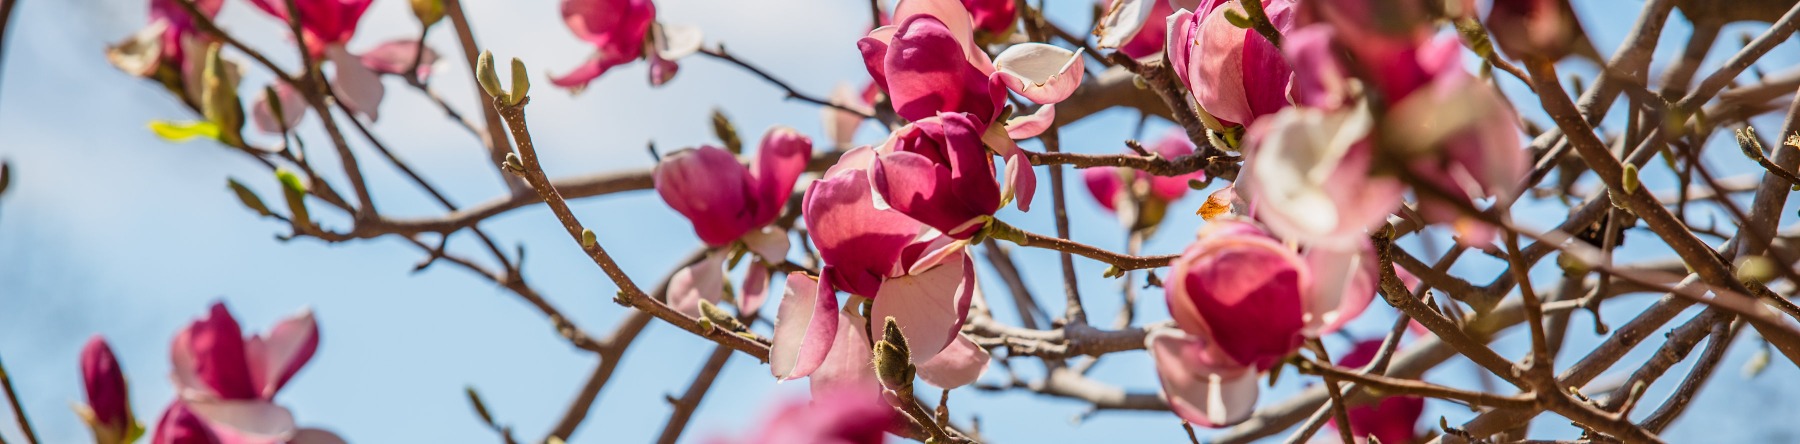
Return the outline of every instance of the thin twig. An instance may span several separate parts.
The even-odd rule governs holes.
[[[26,412],[22,406],[16,389],[4,364],[0,361],[0,390],[4,390],[7,396],[7,400],[17,424],[29,444],[38,444],[40,441],[27,416]]]
[[[800,92],[785,82],[781,81],[762,69],[734,56],[726,51],[722,44],[715,48],[702,48],[698,53],[735,65],[756,75],[767,82],[776,86],[786,92],[787,97],[835,109],[857,115],[872,120],[875,116],[863,111],[817,98]]]
[[[674,444],[681,435],[691,417],[729,359],[735,352],[726,346],[717,346],[687,389],[680,398],[668,398],[673,410],[670,417],[657,441],[661,444]]]

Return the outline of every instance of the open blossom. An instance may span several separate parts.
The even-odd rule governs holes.
[[[1017,4],[1015,0],[962,0],[961,2],[970,13],[977,29],[993,34],[1002,35],[1011,31],[1018,17]]]
[[[1168,17],[1179,9],[1196,10],[1202,0],[1097,0],[1104,14],[1096,31],[1098,38],[1098,47],[1103,49],[1116,48],[1120,52],[1134,58],[1145,58],[1161,53],[1167,41]]]
[[[1239,192],[1251,203],[1256,217],[1282,238],[1303,240],[1309,244],[1342,247],[1367,241],[1367,231],[1384,223],[1388,215],[1401,205],[1404,188],[1394,177],[1372,175],[1375,147],[1368,141],[1373,121],[1365,108],[1330,110],[1294,106],[1253,125],[1246,142],[1247,160],[1238,180]]]
[[[789,128],[777,127],[770,130],[761,141],[756,158],[748,168],[727,150],[709,146],[677,152],[666,157],[653,172],[654,187],[666,203],[691,221],[698,237],[714,250],[700,261],[678,272],[669,286],[670,304],[678,310],[691,315],[699,315],[699,300],[717,303],[723,298],[723,262],[730,253],[725,247],[740,241],[764,262],[778,263],[784,260],[789,247],[786,231],[772,225],[791,195],[795,182],[811,158],[812,140]],[[741,308],[751,312],[760,302],[768,280],[767,268],[752,263],[746,274]]]
[[[678,70],[675,60],[696,52],[703,41],[698,28],[663,24],[656,21],[656,8],[652,0],[562,0],[561,12],[567,26],[580,39],[594,46],[597,50],[587,61],[567,74],[553,77],[552,82],[557,86],[578,91],[614,67],[642,58],[650,60],[650,80],[653,85],[660,85],[671,79]]]
[[[206,316],[196,320],[177,334],[171,347],[172,377],[178,397],[163,420],[166,425],[172,416],[180,417],[176,409],[189,410],[216,433],[259,440],[277,440],[291,438],[296,432],[294,418],[287,409],[274,403],[273,397],[315,353],[319,339],[317,325],[309,310],[280,321],[265,335],[244,336],[237,322],[222,303],[215,303]]]
[[[101,336],[95,335],[84,346],[80,355],[80,367],[87,399],[87,405],[77,407],[77,412],[93,431],[97,444],[127,444],[134,428],[138,428],[130,408],[127,386],[123,373],[109,346]]]
[[[1194,11],[1180,10],[1168,18],[1168,57],[1171,67],[1203,110],[1228,125],[1249,125],[1259,117],[1273,113],[1292,104],[1289,86],[1293,71],[1278,48],[1252,29],[1239,28],[1225,17],[1228,12],[1244,14],[1237,1],[1205,0]],[[1294,0],[1266,0],[1263,8],[1276,30],[1286,33],[1295,29]]]
[[[1189,190],[1188,181],[1204,178],[1204,173],[1198,171],[1176,176],[1156,176],[1140,170],[1116,167],[1096,167],[1083,170],[1083,177],[1088,189],[1098,203],[1107,210],[1116,213],[1128,228],[1143,228],[1157,225],[1161,220],[1168,205],[1184,196]],[[1180,128],[1174,128],[1152,145],[1151,150],[1164,159],[1176,159],[1193,153],[1195,147]]]
[[[1219,218],[1203,228],[1197,241],[1172,263],[1167,280],[1167,305],[1178,329],[1155,332],[1146,339],[1172,410],[1188,421],[1207,427],[1220,427],[1244,421],[1253,410],[1257,395],[1257,374],[1298,349],[1304,339],[1330,333],[1360,312],[1373,297],[1373,280],[1366,276],[1374,267],[1354,267],[1352,276],[1319,268],[1333,261],[1346,262],[1342,256],[1303,256],[1247,222]]]
[[[1027,210],[1035,187],[1020,169],[1029,169],[1020,155],[1010,155],[1006,166],[1007,184],[1005,191],[996,180],[993,158],[983,144],[979,127],[971,115],[946,113],[916,121],[896,131],[878,152],[871,173],[871,180],[882,204],[956,239],[968,239],[982,228],[986,219],[1013,197],[1018,197],[1021,210]]]
[[[883,405],[866,402],[866,396],[843,391],[821,392],[811,400],[792,400],[784,402],[773,410],[753,433],[745,434],[735,439],[718,436],[706,442],[713,444],[775,444],[798,443],[831,444],[879,444],[886,441],[886,431],[896,417],[896,411]]]
[[[998,78],[993,78],[992,62],[973,42],[970,18],[961,5],[953,0],[911,0],[901,3],[895,17],[899,24],[877,28],[858,42],[867,69],[876,84],[889,96],[898,115],[908,120],[917,121],[946,112],[970,113],[984,128],[998,116],[1006,98],[1005,84]]]
[[[910,357],[927,383],[948,388],[967,384],[977,379],[988,361],[988,354],[958,333],[969,309],[976,286],[973,262],[963,250],[966,242],[924,232],[921,224],[901,213],[875,207],[868,169],[876,154],[866,147],[850,151],[807,191],[803,212],[810,236],[825,264],[817,279],[798,273],[790,274],[778,314],[771,354],[771,370],[778,379],[793,379],[810,375],[815,392],[831,389],[851,389],[872,396],[877,385],[871,363],[870,339],[862,335],[869,323],[893,317],[911,346]],[[839,304],[836,293],[840,290],[853,294],[853,300],[872,299],[870,319],[863,318],[852,304]],[[872,331],[884,334],[878,324]]]
[[[334,69],[331,81],[334,94],[347,107],[372,121],[378,119],[378,107],[385,94],[385,89],[380,80],[379,73],[364,63],[364,57],[347,51],[346,45],[356,33],[357,24],[374,0],[295,0],[302,35],[300,39],[315,61],[330,61]],[[253,5],[280,20],[287,21],[290,17],[285,0],[250,0]],[[260,129],[268,131],[267,123],[274,119],[264,115],[266,106],[263,95],[258,94],[253,110]],[[297,107],[283,107],[284,116],[295,123],[303,111]]]

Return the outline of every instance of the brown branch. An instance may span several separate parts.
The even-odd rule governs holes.
[[[734,56],[725,50],[722,44],[714,48],[700,48],[699,53],[737,66],[756,75],[771,84],[785,91],[787,97],[857,115],[867,119],[872,119],[876,117],[866,112],[804,94],[760,68]]]
[[[1376,390],[1388,396],[1415,396],[1459,401],[1477,407],[1521,408],[1536,405],[1536,400],[1531,396],[1505,396],[1457,389],[1415,380],[1363,374],[1316,361],[1302,359],[1297,367],[1301,373],[1337,379],[1355,383],[1365,388]]]
[[[6,370],[4,364],[0,361],[0,389],[6,392],[8,404],[12,411],[15,421],[29,444],[37,444],[41,442],[27,417],[26,413],[20,402],[16,388],[13,384],[9,374]]]
[[[1698,391],[1716,370],[1717,364],[1721,361],[1732,340],[1741,329],[1735,328],[1728,322],[1713,323],[1711,338],[1706,348],[1687,376],[1670,396],[1666,402],[1640,424],[1647,429],[1659,433],[1663,430],[1688,407]]]
[[[1152,268],[1166,266],[1179,255],[1137,256],[1118,253],[1066,239],[1066,235],[1057,237],[1052,237],[1019,229],[997,219],[993,219],[990,226],[992,236],[998,238],[1007,240],[1024,247],[1044,248],[1079,255],[1111,265],[1122,271]]]
[[[1082,303],[1072,256],[1077,251],[1067,248],[1054,248],[1060,251],[1059,258],[1062,273],[1066,303],[1063,319],[1070,325],[1087,325],[1086,311]],[[1052,212],[1058,238],[1044,240],[1051,244],[1062,245],[1082,245],[1073,242],[1066,203],[1064,172],[1060,165],[1049,166],[1053,205]],[[1053,125],[1039,136],[1047,152],[1056,152],[1060,150],[1059,128]],[[1033,239],[1027,234],[1026,241],[1018,245],[1030,247]],[[1089,254],[1100,250],[1089,247]],[[999,221],[995,220],[995,225],[1002,225]]]
[[[475,91],[477,107],[481,109],[485,124],[486,136],[483,141],[490,154],[490,165],[500,165],[504,160],[506,154],[511,151],[511,145],[499,114],[492,107],[482,106],[495,100],[483,88],[477,87]],[[472,29],[460,0],[443,0],[445,15],[452,24],[465,57],[466,65],[472,79],[477,76],[477,66],[481,49],[477,44]],[[503,173],[500,178],[516,196],[527,191],[523,183]]]
[[[657,441],[661,444],[674,444],[681,435],[689,420],[731,356],[734,354],[733,350],[724,346],[717,346],[681,398],[668,397],[673,410],[670,417]]]

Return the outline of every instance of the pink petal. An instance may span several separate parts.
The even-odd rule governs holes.
[[[277,82],[274,87],[282,112],[282,122],[276,122],[273,110],[267,100],[267,94],[257,94],[252,106],[252,118],[258,130],[271,134],[281,134],[284,125],[287,130],[292,131],[308,111],[308,106],[299,93],[285,82]]]
[[[785,261],[790,245],[786,230],[779,229],[773,225],[769,225],[757,230],[752,230],[741,238],[749,249],[759,257],[761,262],[773,265],[778,265]]]
[[[699,301],[703,300],[715,304],[723,299],[724,277],[722,267],[726,252],[722,251],[715,251],[704,256],[701,260],[678,271],[670,278],[667,297],[668,305],[678,311],[690,317],[700,317]]]
[[[884,26],[871,31],[870,35],[858,40],[857,46],[862,56],[865,68],[873,80],[873,84],[878,86],[885,92],[887,87],[885,60],[893,34],[898,30],[894,26]]]
[[[767,297],[770,276],[768,268],[759,264],[749,264],[741,287],[742,293],[738,299],[740,313],[745,316],[755,315]]]
[[[97,429],[115,430],[122,434],[128,426],[131,415],[126,384],[123,373],[110,347],[101,335],[94,335],[83,347],[80,354],[80,368],[88,411],[92,413],[93,426]]]
[[[691,221],[699,238],[710,246],[718,247],[729,244],[756,227],[768,224],[752,220],[759,217],[754,207],[751,172],[738,162],[737,157],[722,149],[704,145],[698,149],[681,151],[665,156],[653,172],[653,182],[658,193],[668,205]]]
[[[173,378],[179,395],[185,398],[258,399],[259,392],[248,368],[244,340],[239,325],[222,303],[216,302],[211,307],[207,316],[195,321],[178,333],[171,347],[171,359],[174,366]]]
[[[904,21],[887,49],[884,61],[885,85],[897,113],[908,120],[917,121],[931,117],[941,112],[968,112],[977,114],[982,122],[990,121],[997,108],[987,75],[967,60],[954,56],[960,42],[946,24],[928,16],[915,16]]]
[[[837,309],[835,314],[820,312],[815,317],[833,317],[838,326],[828,354],[823,361],[810,376],[810,388],[815,397],[820,397],[826,393],[841,392],[868,396],[872,399],[878,399],[881,388],[871,365],[872,359],[871,341],[866,334],[867,321],[860,316]]]
[[[1131,41],[1155,19],[1160,17],[1153,17],[1153,9],[1158,5],[1167,3],[1163,0],[1112,0],[1105,10],[1106,14],[1102,17],[1098,29],[1097,47],[1101,49],[1113,49],[1120,48]]]
[[[1164,330],[1152,332],[1146,341],[1162,383],[1162,389],[1173,411],[1187,421],[1204,427],[1215,428],[1236,424],[1249,418],[1253,412],[1258,395],[1257,373],[1234,363],[1213,348],[1176,330]]]
[[[938,388],[953,389],[975,382],[984,373],[990,360],[989,351],[978,346],[965,336],[958,334],[950,344],[929,361],[917,366],[917,373],[920,378]]]
[[[1120,169],[1116,167],[1096,167],[1082,170],[1085,185],[1095,201],[1108,211],[1116,211],[1118,200],[1125,197],[1124,192],[1124,179],[1120,174]]]
[[[612,68],[636,59],[635,54],[624,54],[613,52],[601,51],[596,53],[569,73],[551,78],[552,84],[569,90],[573,93],[578,93],[594,80]]]
[[[193,412],[186,403],[178,400],[169,405],[158,421],[150,437],[153,444],[219,443],[220,439],[204,421]]]
[[[1377,266],[1372,247],[1365,241],[1362,249],[1311,248],[1306,252],[1305,259],[1314,274],[1314,287],[1307,304],[1308,315],[1306,333],[1310,337],[1319,337],[1333,333],[1361,314],[1374,297]]]
[[[1227,11],[1237,11],[1241,14],[1241,9],[1235,2],[1215,9],[1198,21],[1195,32],[1199,46],[1194,48],[1189,61],[1189,87],[1196,101],[1204,111],[1224,121],[1247,125],[1253,120],[1245,85],[1246,55],[1245,47],[1247,38],[1262,39],[1251,31],[1236,27],[1223,17]]]
[[[194,414],[212,425],[255,439],[283,439],[292,435],[295,430],[294,418],[289,410],[271,402],[262,400],[211,400],[209,401],[188,401],[187,404]]]
[[[847,147],[851,145],[858,128],[866,119],[860,115],[831,107],[821,107],[824,136],[837,147]],[[874,114],[868,105],[848,86],[840,83],[833,91],[829,99],[832,104],[858,110],[870,115]]]
[[[789,380],[807,376],[819,369],[831,350],[837,348],[833,344],[834,338],[846,334],[840,330],[855,328],[840,328],[837,299],[830,282],[816,281],[802,273],[789,273],[774,325],[773,342],[770,354],[770,367],[773,375],[780,380]]]
[[[1016,152],[1006,157],[1005,166],[1007,191],[1002,194],[1006,198],[1016,197],[1018,207],[1021,212],[1029,212],[1030,204],[1034,196],[1037,184],[1035,172],[1027,157],[1021,152]]]
[[[603,49],[628,49],[629,53],[625,59],[636,59],[656,14],[655,4],[650,0],[563,0],[560,7],[561,13],[567,26],[578,38]]]
[[[759,145],[758,156],[751,168],[751,174],[756,186],[756,218],[751,221],[760,226],[773,222],[787,202],[797,179],[804,171],[811,158],[812,140],[791,128],[776,126],[766,134]]]
[[[894,318],[910,346],[911,360],[915,365],[928,362],[955,339],[967,315],[975,287],[972,262],[965,254],[961,261],[949,262],[919,274],[890,279],[881,286],[880,292],[874,299],[871,317],[882,322],[889,317]],[[875,333],[878,341],[883,333]]]
[[[1044,104],[1033,114],[1012,117],[1005,122],[1005,132],[1011,139],[1020,140],[1037,136],[1047,129],[1055,120],[1055,109],[1054,104]]]
[[[1057,103],[1067,98],[1080,84],[1084,71],[1081,61],[1082,49],[1071,51],[1055,46],[1039,43],[1022,43],[1011,46],[995,58],[995,70],[1000,73],[1008,88],[1036,103],[1045,104]]]
[[[839,159],[837,163],[826,170],[821,178],[828,179],[835,178],[842,174],[846,174],[851,171],[860,171],[866,174],[877,155],[876,150],[868,145],[857,147],[845,152]]]
[[[1175,263],[1166,282],[1179,281],[1168,297],[1171,314],[1184,330],[1198,337],[1209,337],[1236,362],[1263,369],[1296,350],[1302,341],[1305,315],[1305,292],[1312,287],[1312,277],[1305,263],[1290,249],[1247,224],[1221,223],[1208,224],[1199,241],[1191,245]],[[1196,313],[1203,322],[1195,324],[1190,316]]]
[[[1169,31],[1166,42],[1166,55],[1169,61],[1169,67],[1184,85],[1192,85],[1190,54],[1193,46],[1197,41],[1194,34],[1197,18],[1195,13],[1186,9],[1182,9],[1167,17],[1166,24]]]
[[[921,232],[921,224],[899,212],[878,210],[873,207],[873,197],[865,170],[849,169],[835,172],[834,176],[813,182],[805,196],[803,214],[809,234],[821,257],[832,270],[821,274],[845,291],[866,296],[874,295],[883,279],[896,267],[902,252]]]
[[[282,320],[269,331],[267,337],[252,337],[247,344],[249,364],[252,376],[260,388],[262,399],[272,399],[277,391],[287,383],[310,359],[318,348],[319,338],[318,325],[310,308]]]
[[[325,51],[336,69],[332,83],[334,91],[347,108],[363,115],[372,122],[378,119],[378,107],[384,95],[385,89],[378,74],[362,63],[361,59],[351,54],[340,46],[332,46]]]
[[[986,55],[973,40],[973,18],[966,7],[958,0],[907,0],[896,6],[893,22],[903,23],[913,16],[920,15],[929,16],[944,24],[959,46],[968,62],[974,66],[983,68],[983,75],[992,73],[989,62]]]
[[[407,76],[407,70],[413,67],[414,59],[418,60],[416,76],[420,81],[428,80],[432,65],[438,60],[438,54],[430,48],[421,46],[416,39],[398,39],[385,42],[361,55],[361,63],[371,70],[381,74]],[[418,52],[422,47],[424,51],[422,55]]]

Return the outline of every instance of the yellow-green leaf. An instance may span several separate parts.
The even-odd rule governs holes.
[[[179,143],[202,137],[216,140],[220,133],[218,125],[207,121],[198,121],[180,122],[161,120],[154,120],[149,123],[150,130],[159,137],[167,141]]]

